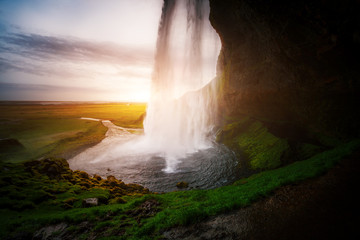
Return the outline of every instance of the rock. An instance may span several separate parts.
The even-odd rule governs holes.
[[[261,122],[269,129],[269,133],[295,143],[300,142],[323,146],[330,146],[334,144],[327,138],[351,139],[360,135],[358,107],[360,98],[360,86],[358,82],[360,71],[358,58],[360,51],[360,41],[355,41],[354,36],[358,36],[360,24],[354,10],[359,8],[356,1],[337,1],[333,5],[326,1],[318,1],[312,5],[305,1],[293,1],[285,3],[281,1],[232,1],[210,0],[211,11],[209,19],[222,40],[222,49],[217,63],[218,93],[219,124],[231,124],[247,117]],[[337,16],[335,20],[327,16]],[[243,148],[236,151],[241,154]]]
[[[39,230],[36,232],[35,233],[32,239],[37,240],[57,239],[62,239],[61,236],[64,231],[65,229],[66,231],[67,225],[66,223],[60,223],[60,224],[44,227]],[[55,235],[57,236],[54,236]]]
[[[92,177],[95,179],[99,181],[103,180],[102,179],[101,176],[100,176],[96,174]]]
[[[138,207],[127,212],[127,214],[131,216],[137,218],[135,219],[139,220],[142,218],[153,216],[159,211],[158,206],[160,206],[160,204],[157,200],[153,199],[149,199],[144,202],[139,206]]]
[[[126,201],[120,197],[116,197],[113,199],[111,199],[109,203],[112,204],[121,204],[126,203]]]
[[[89,179],[89,177],[88,173],[87,173],[83,171],[77,171],[78,174],[80,178]]]
[[[116,187],[120,185],[119,184],[122,182],[118,180],[113,176],[111,175],[107,177],[108,184],[112,187]]]
[[[110,182],[114,182],[115,181],[116,183],[117,180],[114,176],[110,175],[108,177],[107,175],[107,180]]]
[[[71,172],[69,165],[65,159],[59,158],[46,158],[48,159],[41,160],[37,160],[29,161],[24,163],[25,169],[33,175],[40,174],[46,174],[49,178],[54,179],[61,179],[63,175],[65,175]]]
[[[186,188],[188,188],[189,184],[187,182],[181,181],[182,182],[178,182],[176,185],[176,187],[181,189]]]
[[[74,203],[75,202],[79,199],[77,199],[72,197],[64,200],[63,199],[63,203],[68,204],[72,206]]]
[[[98,206],[99,203],[98,198],[86,198],[88,199],[83,199],[82,206],[85,207],[89,207]]]

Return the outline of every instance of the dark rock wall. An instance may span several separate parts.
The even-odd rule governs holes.
[[[359,136],[359,114],[360,42],[360,1],[296,1],[234,0],[210,0],[211,12],[209,19],[221,38],[222,48],[218,63],[218,68],[220,103],[220,113],[224,124],[241,119],[245,116],[261,122],[276,136],[290,140],[320,144],[324,143],[322,136],[340,139],[345,139]]]

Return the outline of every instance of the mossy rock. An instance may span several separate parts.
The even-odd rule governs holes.
[[[68,204],[72,206],[76,201],[79,201],[77,200],[79,199],[73,197],[63,200],[64,205],[65,204]]]
[[[272,169],[278,167],[282,164],[282,157],[289,149],[289,145],[286,139],[279,138],[274,135],[259,121],[248,118],[241,119],[242,120],[225,125],[220,133],[217,137],[218,141],[223,143],[238,153],[239,156],[247,158],[247,165],[253,169]]]
[[[74,170],[75,175],[80,178],[85,179],[89,179],[90,178],[88,173],[87,173],[83,171],[77,171],[79,170],[75,171]]]
[[[96,174],[93,176],[93,180],[94,179],[98,181],[101,181],[102,179],[102,177]]]
[[[182,181],[180,183],[179,181],[176,185],[176,187],[182,189],[190,187],[188,186],[190,185],[186,182]]]
[[[36,176],[40,177],[39,174],[44,174],[48,176],[49,178],[54,179],[60,179],[65,175],[69,174],[71,171],[69,167],[69,165],[65,159],[59,158],[49,158],[42,160],[38,160],[28,161],[24,163],[25,168],[27,172],[30,172],[33,176],[37,175]]]
[[[123,204],[127,202],[123,199],[124,198],[119,197],[116,197],[112,199],[109,201],[109,204]]]
[[[29,197],[30,200],[35,204],[39,204],[45,201],[49,200],[56,199],[56,196],[50,193],[43,191],[45,190],[40,190],[38,191],[33,191]]]

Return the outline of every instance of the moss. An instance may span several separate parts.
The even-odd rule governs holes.
[[[247,158],[248,165],[253,169],[272,169],[280,166],[282,162],[282,157],[285,152],[288,151],[289,147],[287,140],[279,138],[270,133],[266,127],[259,121],[253,120],[249,118],[243,118],[242,120],[231,123],[224,126],[219,136],[218,134],[217,140],[223,143],[237,152],[241,152],[243,157]]]
[[[324,150],[323,149],[323,148],[319,146],[311,144],[307,144],[305,143],[300,146],[300,156],[298,156],[302,159],[306,159],[309,158],[314,155]]]
[[[122,239],[157,239],[163,230],[173,226],[189,224],[214,215],[249,205],[254,201],[269,194],[280,186],[300,181],[307,178],[317,176],[325,171],[360,145],[360,141],[357,141],[317,155],[307,160],[294,163],[282,168],[266,171],[238,181],[232,185],[210,190],[195,190],[148,195],[140,197],[127,196],[127,203],[97,206],[91,209],[74,207],[66,210],[58,210],[44,207],[20,212],[21,218],[16,217],[4,226],[0,226],[0,236],[5,236],[9,231],[13,232],[22,230],[25,226],[31,232],[45,225],[65,222],[74,225],[87,221],[87,225],[83,228],[73,228],[72,231],[78,236],[86,232],[86,237],[95,236],[96,238],[116,236]],[[13,213],[6,212],[0,210],[2,220]],[[100,194],[105,192],[98,189],[88,195]],[[88,194],[87,190],[80,194]]]
[[[124,198],[119,197],[116,197],[112,199],[109,201],[109,204],[122,204],[127,202],[123,199]]]

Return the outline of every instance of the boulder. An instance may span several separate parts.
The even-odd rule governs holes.
[[[79,177],[85,179],[89,179],[89,177],[88,173],[87,173],[83,171],[76,171]]]
[[[83,207],[90,207],[97,206],[99,205],[99,201],[98,198],[86,198],[88,199],[83,199],[82,204]]]
[[[65,159],[59,158],[46,158],[48,159],[40,160],[36,160],[25,162],[24,165],[26,169],[26,171],[30,172],[34,175],[38,173],[47,175],[49,178],[54,179],[61,179],[64,174],[66,174],[65,175],[71,171],[69,167],[69,165]]]

